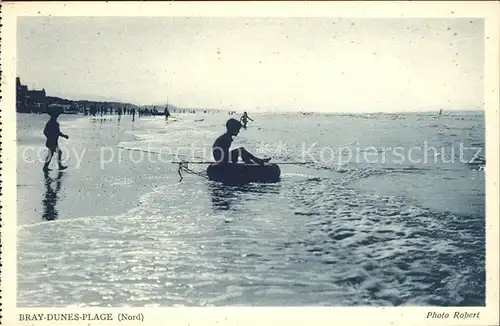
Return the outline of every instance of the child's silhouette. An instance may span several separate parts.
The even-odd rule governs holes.
[[[242,125],[238,120],[234,119],[229,119],[226,124],[226,133],[217,138],[213,145],[212,151],[214,158],[217,163],[222,164],[237,163],[239,157],[246,163],[252,163],[263,164],[271,160],[269,158],[263,159],[256,157],[250,153],[243,147],[238,148],[231,151],[229,150],[234,137],[238,134],[242,126]]]
[[[67,166],[63,166],[61,160],[62,153],[58,145],[58,140],[59,136],[63,137],[67,139],[70,138],[61,132],[59,124],[57,121],[58,116],[63,112],[60,110],[56,110],[49,112],[50,120],[46,124],[43,132],[47,139],[46,142],[46,146],[49,150],[49,152],[42,170],[47,171],[51,170],[48,167],[50,163],[55,152],[57,152],[58,156],[58,162],[59,170],[63,170],[67,168]]]
[[[248,120],[252,121],[253,123],[253,121],[248,115],[246,111],[245,111],[243,115],[240,119],[240,123],[242,123],[244,129],[245,128],[247,127],[247,124]]]

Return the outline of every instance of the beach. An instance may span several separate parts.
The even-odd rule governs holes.
[[[451,306],[481,306],[485,304],[485,221],[484,114],[480,112],[451,112],[439,117],[434,113],[342,114],[262,113],[249,115],[255,120],[234,139],[233,147],[243,146],[260,156],[270,156],[274,162],[295,163],[281,165],[281,181],[275,184],[222,185],[202,177],[208,164],[189,164],[190,169],[200,174],[178,174],[178,160],[211,161],[210,149],[214,140],[223,133],[228,114],[179,114],[168,122],[162,117],[132,117],[64,115],[60,118],[61,130],[71,138],[59,140],[69,167],[61,172],[54,170],[45,175],[42,170],[45,140],[42,131],[48,116],[35,114],[17,114],[17,165],[18,307],[113,306],[389,306],[414,305]]]

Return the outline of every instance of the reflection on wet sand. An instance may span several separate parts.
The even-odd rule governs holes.
[[[257,197],[262,194],[274,193],[278,193],[280,188],[275,184],[256,184],[234,185],[227,185],[215,182],[211,182],[208,186],[211,196],[213,210],[236,210],[234,206],[238,204],[243,196],[251,195],[249,196]]]
[[[58,172],[57,177],[53,178],[49,176],[49,171],[44,172],[45,193],[44,197],[42,201],[43,209],[43,213],[42,218],[45,220],[56,220],[58,217],[58,212],[56,208],[57,200],[59,199],[58,194],[61,188],[63,172]],[[53,186],[55,182],[55,187]]]

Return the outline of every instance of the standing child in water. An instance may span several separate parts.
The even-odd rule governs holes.
[[[63,170],[67,168],[67,166],[63,166],[61,160],[62,153],[58,145],[58,140],[59,136],[63,137],[67,139],[70,138],[61,132],[59,124],[57,121],[58,116],[62,113],[61,110],[57,110],[49,112],[50,120],[46,124],[43,132],[47,139],[46,142],[46,146],[49,150],[43,169],[45,172],[50,170],[48,167],[50,163],[55,152],[57,151],[58,157],[58,162],[59,170]]]
[[[217,138],[213,145],[212,151],[215,161],[219,164],[224,164],[237,163],[239,157],[246,163],[252,163],[263,164],[270,161],[272,158],[265,158],[263,159],[256,157],[247,151],[245,148],[241,147],[230,151],[230,147],[233,140],[233,136],[237,136],[242,126],[242,125],[238,120],[234,119],[229,119],[226,124],[226,133]]]
[[[240,118],[240,123],[242,123],[243,128],[244,128],[248,127],[246,126],[248,121],[249,120],[253,122],[253,121],[248,115],[246,111],[242,114],[244,115]]]
[[[168,109],[168,105],[167,108],[166,106],[164,110],[165,120],[167,121],[170,116],[170,113]]]

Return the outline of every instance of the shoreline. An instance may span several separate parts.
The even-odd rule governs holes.
[[[309,115],[348,116],[383,115],[434,115],[438,115],[440,108],[433,110],[432,109],[409,111],[389,111],[385,112],[379,111],[360,111],[356,112],[342,111],[335,112],[315,111],[288,111],[284,110],[268,111],[246,111],[253,115],[286,115],[295,114],[308,116]],[[230,115],[241,115],[242,112],[229,110],[231,109],[205,109],[192,108],[184,110],[194,110],[197,112],[170,112],[176,115],[211,115],[215,114],[226,115],[227,113],[234,112]],[[485,115],[485,109],[455,109],[451,110],[443,110],[442,117],[449,116],[456,116],[478,114]],[[80,113],[64,113],[60,116],[77,116],[93,118],[99,118],[109,116],[119,116],[114,113],[110,114],[106,114],[102,116],[98,115],[93,116]],[[47,115],[47,113],[25,112],[16,112],[16,114],[31,115]],[[136,119],[140,119],[142,117],[164,117],[163,113],[146,116],[138,116],[136,113]],[[123,117],[130,116],[124,114],[121,116]],[[208,112],[204,113],[205,110]]]

